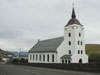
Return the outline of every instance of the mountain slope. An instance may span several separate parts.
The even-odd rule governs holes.
[[[87,44],[86,47],[86,53],[88,54],[89,58],[89,62],[100,62],[100,44]]]
[[[13,54],[7,51],[5,51],[1,49],[0,50],[0,56],[5,56],[10,54],[13,55]]]
[[[96,53],[100,54],[100,44],[86,44],[86,53],[90,56],[92,54],[96,54]]]

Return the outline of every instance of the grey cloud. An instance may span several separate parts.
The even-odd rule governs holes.
[[[72,6],[73,0],[0,0],[0,42],[1,40],[0,46],[5,49],[8,50],[18,50],[20,46],[21,47],[25,50],[27,51],[36,43],[38,38],[41,40],[48,39],[48,38],[52,38],[60,36],[63,36],[63,28],[67,23],[71,16]],[[74,0],[76,13],[77,17],[81,23],[85,26],[86,42],[87,43],[100,43],[100,38],[99,40],[100,35],[99,31],[100,25],[100,20],[99,22],[100,17],[99,13],[100,11],[99,9],[100,5],[100,1],[96,0]],[[96,39],[98,40],[93,40]]]

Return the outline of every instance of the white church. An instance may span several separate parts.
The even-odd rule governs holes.
[[[65,64],[72,63],[88,63],[88,57],[86,53],[85,52],[85,46],[84,31],[84,27],[78,20],[77,18],[76,20],[76,16],[74,8],[72,10],[72,14],[71,18],[68,23],[64,26],[64,37],[59,37],[45,40],[39,41],[29,50],[28,55],[28,63],[67,63]]]

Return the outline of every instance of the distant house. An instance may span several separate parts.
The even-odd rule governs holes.
[[[27,60],[28,58],[28,56],[22,56],[22,54],[19,58],[19,56],[12,57],[12,59],[23,59]]]
[[[6,64],[6,61],[2,60],[0,60],[0,64]]]
[[[76,19],[75,11],[73,7],[71,19],[69,21],[64,27],[64,37],[60,37],[46,40],[40,41],[38,41],[36,45],[35,45],[29,50],[28,55],[28,62],[31,63],[88,63],[88,57],[85,52],[85,48],[84,33],[84,28],[82,24],[77,20],[79,19]]]
[[[6,58],[8,57],[4,58],[6,57],[2,58],[2,60],[6,62],[10,61],[10,58]]]

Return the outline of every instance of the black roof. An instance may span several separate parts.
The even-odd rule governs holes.
[[[44,52],[58,52],[56,51],[57,49],[63,41],[64,39],[64,37],[58,37],[56,38],[46,40],[40,41],[37,43],[35,43],[37,44],[33,46],[29,51],[29,53],[38,53],[41,52],[39,53]]]
[[[71,56],[70,54],[68,55],[64,55],[60,58],[63,59],[71,59],[72,54]]]
[[[76,20],[76,16],[74,8],[73,7],[71,19],[69,21],[65,26],[65,27],[73,24],[81,25],[81,24],[78,20],[77,18]]]

